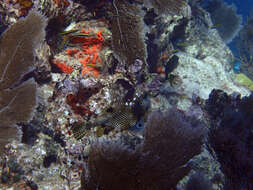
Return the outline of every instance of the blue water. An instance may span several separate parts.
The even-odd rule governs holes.
[[[243,16],[243,21],[245,22],[247,18],[250,14],[251,10],[253,7],[253,1],[251,0],[225,0],[226,3],[230,4],[234,4],[237,8],[238,15],[239,14]]]
[[[223,0],[228,4],[234,4],[237,10],[237,13],[243,17],[243,23],[244,25],[247,21],[247,19],[251,14],[253,15],[252,11],[253,13],[253,0]],[[238,57],[238,54],[236,44],[236,40],[234,40],[229,44],[228,45],[235,56]]]
[[[220,0],[222,1],[229,5],[234,5],[236,9],[236,11],[238,15],[242,16],[242,28],[247,22],[249,17],[252,16],[253,16],[253,0]],[[236,58],[239,58],[240,56],[238,52],[238,48],[241,48],[237,46],[239,38],[238,37],[239,32],[236,37],[228,44],[227,44]],[[213,5],[209,3],[217,0],[203,0],[201,3],[201,4],[206,10],[212,14],[212,11],[215,10],[215,7],[212,7],[209,5]],[[240,72],[240,69],[241,65],[238,61],[230,64],[234,65],[233,66],[233,68],[236,73]],[[214,21],[213,21],[214,23],[216,22]],[[218,18],[217,16],[216,18]],[[211,7],[211,10],[210,8]]]

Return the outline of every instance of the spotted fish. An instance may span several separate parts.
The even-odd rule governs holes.
[[[90,128],[90,124],[84,125],[86,124],[80,123],[74,123],[71,127],[71,131],[73,132],[73,136],[78,140],[80,139],[86,135],[88,135],[88,132]]]
[[[127,129],[131,128],[136,125],[136,124],[138,120],[137,116],[134,113],[131,108],[125,107],[118,110],[116,110],[110,113],[106,113],[106,114],[102,116],[93,123],[89,123],[86,125],[82,124],[84,125],[78,124],[80,125],[73,125],[71,129],[75,138],[78,139],[80,139],[86,135],[87,135],[88,130],[97,126],[108,127],[110,127],[118,131],[126,130]]]
[[[126,109],[121,109],[121,110],[117,112],[113,112],[111,116],[101,123],[102,126],[108,126],[112,127],[117,130],[121,130],[120,131],[128,129],[134,126],[137,122],[137,118],[130,108],[124,108]]]

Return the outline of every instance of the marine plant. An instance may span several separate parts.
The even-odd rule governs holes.
[[[191,158],[201,152],[201,148],[205,134],[205,128],[202,123],[192,118],[187,117],[181,112],[175,109],[171,109],[164,113],[157,111],[150,114],[144,129],[144,141],[138,138],[134,140],[130,136],[121,138],[117,140],[113,139],[100,139],[91,145],[87,169],[82,178],[82,188],[89,190],[99,189],[110,190],[118,189],[129,190],[162,190],[175,188],[177,182],[189,173],[190,169],[187,163]]]
[[[253,144],[253,137],[252,133],[253,127],[252,125],[253,121],[253,94],[247,97],[240,98],[240,95],[236,94],[228,95],[222,91],[214,89],[210,94],[208,99],[206,102],[206,109],[209,115],[210,121],[210,127],[209,137],[210,151],[214,152],[221,166],[221,169],[225,176],[225,190],[253,189],[253,164],[252,160],[253,150],[252,148]]]
[[[31,71],[34,67],[34,50],[44,39],[45,20],[41,14],[35,11],[31,11],[28,16],[23,19],[21,19],[16,23],[10,26],[2,35],[0,41],[0,81],[0,103],[1,143],[1,147],[11,137],[15,137],[17,134],[16,128],[14,128],[14,124],[18,122],[26,122],[31,118],[34,108],[36,105],[36,84],[33,79],[25,80],[24,75]]]

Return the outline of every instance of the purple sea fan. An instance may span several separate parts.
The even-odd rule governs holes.
[[[32,79],[23,81],[25,75],[31,71],[35,67],[34,62],[35,58],[34,51],[43,41],[45,36],[46,19],[38,12],[34,11],[30,11],[29,15],[24,18],[20,19],[14,24],[9,27],[1,36],[0,41],[0,113],[0,125],[1,129],[0,138],[1,136],[0,151],[1,151],[3,145],[8,142],[8,139],[17,136],[17,131],[14,123],[29,121],[33,115],[33,111],[37,103],[36,98],[36,82]]]
[[[228,95],[220,90],[216,90],[214,89],[209,96],[209,98],[206,102],[206,108],[208,115],[209,113],[211,127],[208,136],[211,152],[215,151],[215,155],[221,166],[221,169],[225,176],[225,190],[253,189],[253,164],[252,160],[253,156],[253,137],[252,133],[253,129],[253,94],[247,97],[240,98],[240,96]]]
[[[123,190],[127,190],[136,188],[138,177],[138,165],[140,162],[141,154],[140,149],[137,151],[131,149],[122,142],[122,139],[119,140],[101,139],[92,144],[91,149],[89,156],[88,167],[88,172],[86,172],[86,176],[82,176],[82,185],[83,189],[88,190],[94,190],[97,188],[107,190],[116,190],[120,189]]]
[[[94,190],[97,188],[107,190],[130,190],[166,190],[175,188],[177,184],[191,169],[186,164],[191,158],[201,152],[201,148],[206,131],[204,125],[200,122],[192,118],[187,117],[182,113],[176,109],[171,109],[165,113],[159,112],[157,111],[150,114],[144,130],[144,140],[135,146],[131,146],[132,139],[125,141],[121,138],[117,140],[103,139],[92,144],[89,156],[88,166],[88,170],[82,178],[82,187],[86,190]]]
[[[159,156],[159,161],[157,164],[161,171],[160,170],[161,177],[158,173],[157,184],[160,189],[166,189],[174,187],[178,182],[181,179],[190,171],[190,168],[186,165],[189,160],[200,153],[204,138],[207,131],[205,125],[201,122],[191,117],[187,117],[184,113],[180,111],[175,108],[173,108],[164,113],[158,111],[154,112],[149,115],[147,123],[144,130],[144,141],[142,151],[144,152],[148,152],[154,156]]]

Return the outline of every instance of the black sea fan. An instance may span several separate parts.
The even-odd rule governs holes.
[[[215,120],[211,120],[211,128],[209,134],[209,142],[216,154],[217,158],[221,165],[221,169],[225,176],[225,189],[233,190],[248,189],[253,189],[253,164],[252,160],[253,152],[253,137],[252,133],[253,127],[253,93],[248,97],[241,98],[226,95],[225,97],[222,91],[213,90],[209,97],[207,101],[207,105],[206,109],[210,115],[214,115],[214,109],[215,105],[223,104],[220,108],[219,112],[216,116]],[[213,106],[209,105],[212,104]]]
[[[186,189],[184,190],[213,190],[211,181],[209,181],[201,172],[197,172],[191,176],[190,177],[186,185]]]
[[[207,7],[207,11],[211,14],[211,19],[212,17],[213,24],[217,26],[217,29],[222,39],[227,43],[231,42],[238,33],[240,30],[242,26],[242,16],[238,15],[236,12],[236,7],[233,5],[229,5],[224,2],[221,0],[212,0]]]
[[[156,112],[151,113],[144,130],[144,141],[134,146],[130,146],[129,143],[133,140],[122,141],[122,138],[115,140],[102,139],[92,144],[90,152],[87,171],[82,178],[82,188],[90,190],[94,190],[97,188],[105,190],[162,190],[166,190],[174,188],[180,179],[187,175],[190,169],[187,165],[187,162],[194,156],[200,153],[205,133],[205,128],[202,123],[194,119],[187,117],[182,113],[175,109],[172,109],[165,113]]]
[[[186,117],[184,113],[176,109],[171,109],[165,113],[159,112],[155,112],[151,113],[149,117],[146,125],[144,131],[144,135],[143,152],[152,154],[154,157],[159,156],[159,161],[156,166],[161,169],[157,175],[157,186],[161,189],[165,189],[168,187],[172,187],[176,185],[180,179],[187,175],[190,170],[190,168],[186,165],[189,160],[201,152],[201,147],[205,135],[206,129],[203,123],[199,121],[194,118]]]

